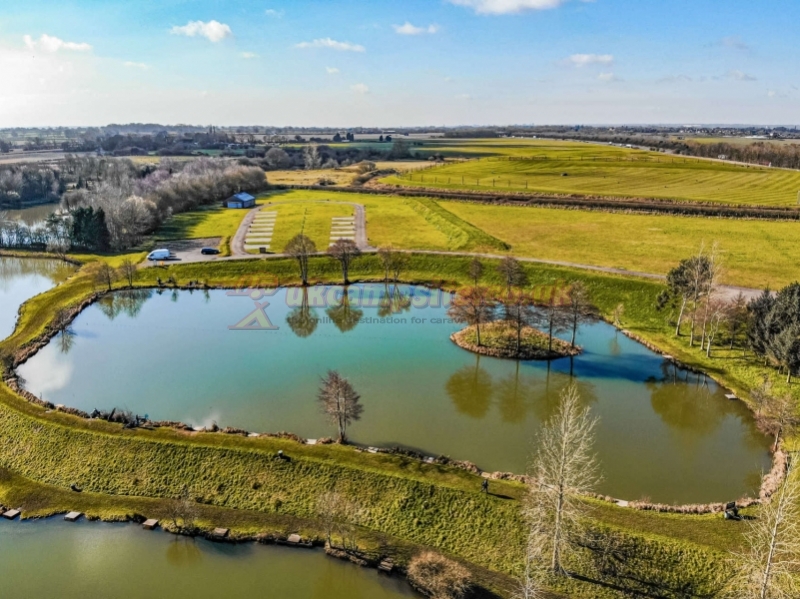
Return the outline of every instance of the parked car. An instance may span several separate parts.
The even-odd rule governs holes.
[[[201,254],[204,255],[216,255],[220,254],[220,250],[216,248],[210,247],[203,247],[201,250]]]
[[[153,251],[148,254],[147,259],[151,261],[159,261],[166,260],[170,258],[171,254],[170,250],[166,249],[158,249]]]

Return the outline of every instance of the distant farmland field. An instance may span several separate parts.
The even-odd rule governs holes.
[[[447,164],[416,173],[407,173],[382,179],[386,184],[437,188],[529,192],[592,196],[649,198],[739,204],[789,206],[797,204],[800,191],[800,172],[760,167],[750,167],[679,156],[593,144],[531,140],[495,140],[488,142],[428,143],[418,152],[485,156],[479,159]]]

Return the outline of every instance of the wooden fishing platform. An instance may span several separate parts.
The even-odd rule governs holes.
[[[147,519],[142,525],[145,530],[154,530],[158,525],[159,521],[155,519]]]
[[[81,512],[76,512],[72,511],[74,512],[70,512],[64,516],[64,520],[70,522],[75,522],[80,519],[83,515]]]
[[[2,517],[9,520],[13,520],[17,518],[20,514],[21,512],[15,509],[11,509],[6,511],[2,514]]]

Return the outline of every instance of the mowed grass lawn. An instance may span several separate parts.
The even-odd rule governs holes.
[[[156,240],[172,240],[197,239],[233,236],[249,210],[223,208],[218,205],[214,205],[176,215],[169,219],[159,230],[156,235]],[[260,205],[268,201],[264,195],[257,198],[256,204]]]
[[[697,218],[660,215],[645,215],[520,207],[495,206],[457,202],[440,202],[441,206],[469,223],[510,244],[514,255],[618,268],[651,273],[664,274],[681,259],[697,252],[702,242],[707,248],[717,241],[724,260],[724,281],[730,284],[758,288],[769,286],[774,289],[800,279],[800,246],[797,241],[800,236],[800,224],[793,222]]]
[[[797,203],[800,190],[800,172],[732,164],[594,144],[562,143],[558,142],[520,143],[508,140],[505,145],[475,143],[471,146],[442,146],[445,153],[459,149],[468,155],[471,148],[477,156],[504,152],[513,159],[493,157],[448,164],[416,173],[406,173],[382,179],[386,184],[486,191],[522,191],[590,196],[628,197],[760,205],[791,206]]]
[[[272,212],[277,212],[270,248],[275,253],[281,252],[291,238],[302,232],[313,240],[319,251],[325,250],[329,245],[333,217],[352,217],[355,209],[350,205],[309,202],[299,203],[280,203],[280,199],[273,203],[267,202],[261,213]]]
[[[295,190],[272,194],[269,199],[274,202],[296,204],[307,210],[311,215],[323,209],[325,202],[350,202],[364,205],[366,214],[368,242],[373,246],[379,247],[392,245],[397,248],[446,250],[450,248],[450,236],[444,224],[432,222],[416,201],[397,197],[336,192]],[[276,235],[282,227],[279,215],[275,228]],[[352,207],[347,206],[348,210],[352,211]]]

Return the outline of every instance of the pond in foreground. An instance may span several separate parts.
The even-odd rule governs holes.
[[[459,327],[446,319],[447,294],[409,286],[389,304],[382,300],[383,285],[351,288],[350,304],[340,302],[341,288],[313,288],[305,311],[300,289],[281,290],[258,300],[226,291],[116,294],[87,309],[74,323],[72,336],[58,337],[19,370],[31,391],[51,401],[87,410],[123,407],[156,420],[179,420],[194,425],[234,426],[257,432],[290,431],[311,439],[335,434],[322,415],[315,399],[321,375],[334,368],[350,379],[362,397],[364,416],[349,429],[352,440],[363,444],[408,447],[474,462],[486,470],[525,472],[538,428],[556,409],[559,393],[574,375],[586,403],[600,419],[596,446],[604,477],[600,491],[621,498],[685,503],[730,500],[758,490],[761,471],[769,468],[768,440],[759,434],[742,403],[725,400],[723,390],[706,377],[685,372],[603,323],[582,327],[578,341],[585,351],[580,357],[546,363],[509,361],[476,356],[453,345],[448,336]]]
[[[417,596],[401,578],[381,575],[377,572],[325,556],[322,551],[291,549],[253,544],[231,545],[174,536],[160,531],[148,532],[133,524],[67,523],[58,518],[42,522],[8,522],[0,519],[0,561],[2,568],[1,594],[4,599],[20,599],[52,597],[75,599],[90,597],[113,597],[117,599],[206,598],[270,597],[292,599],[397,599]]]
[[[32,297],[50,289],[63,280],[75,269],[60,260],[51,260],[20,258],[0,257],[0,339],[6,338],[13,332],[20,305]]]

